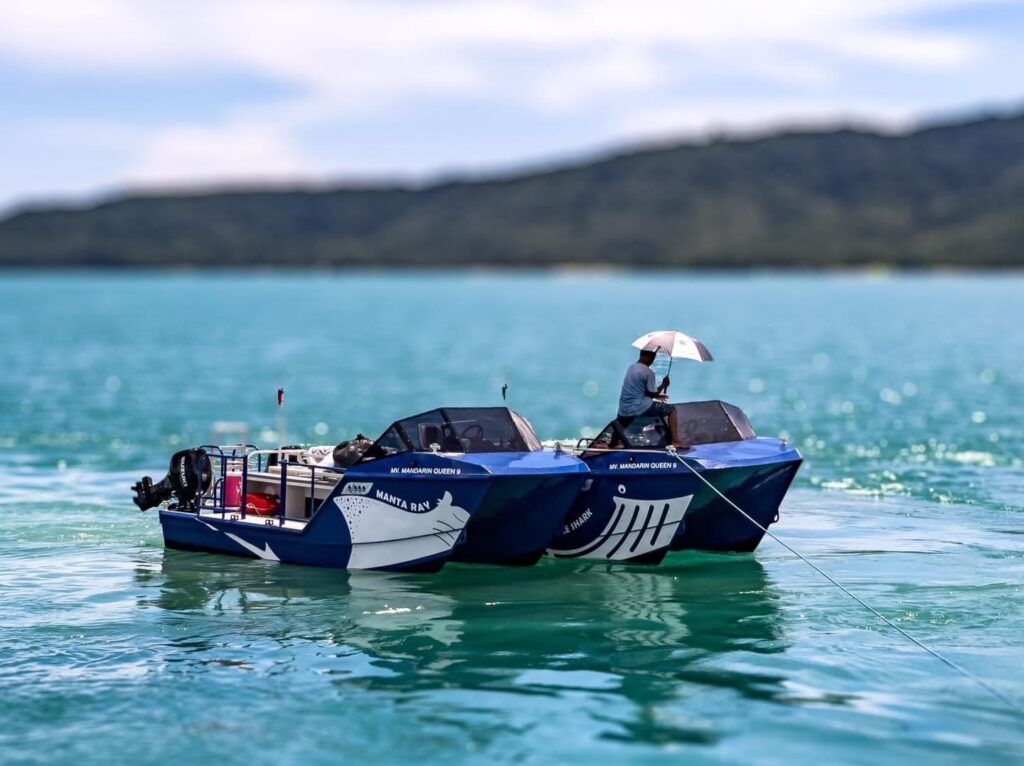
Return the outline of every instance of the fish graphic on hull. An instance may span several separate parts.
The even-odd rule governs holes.
[[[585,545],[569,550],[549,549],[548,554],[558,558],[591,558],[620,561],[638,558],[669,545],[682,521],[693,495],[655,500],[639,500],[618,496],[613,497],[614,509],[604,530]]]
[[[412,512],[367,495],[343,494],[333,498],[348,527],[352,545],[350,557],[347,565],[349,569],[365,569],[384,568],[439,555],[450,551],[458,542],[471,514],[454,503],[451,493],[446,491],[433,509],[423,512]]]

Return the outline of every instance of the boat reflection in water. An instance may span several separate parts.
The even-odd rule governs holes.
[[[247,649],[262,658],[279,657],[285,673],[320,673],[300,685],[332,684],[315,693],[347,697],[353,687],[405,699],[407,694],[456,696],[471,710],[523,706],[521,694],[534,695],[527,715],[540,715],[542,700],[581,695],[576,713],[605,735],[633,741],[714,741],[719,734],[664,714],[663,706],[683,705],[691,695],[726,689],[745,697],[764,698],[782,690],[783,677],[757,670],[756,656],[785,651],[777,594],[762,566],[751,557],[693,553],[670,556],[660,568],[548,560],[535,567],[513,571],[455,565],[428,577],[403,573],[360,573],[273,566],[241,561],[230,565],[202,554],[166,551],[159,571],[140,571],[139,576],[158,588],[153,605],[167,613],[221,613],[230,619],[202,621],[228,633],[204,637],[192,635],[179,649],[216,655],[243,632]],[[491,724],[507,729],[510,719],[496,714]]]

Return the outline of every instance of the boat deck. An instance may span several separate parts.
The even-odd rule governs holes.
[[[308,520],[288,518],[283,520],[276,514],[272,516],[259,516],[251,513],[244,516],[238,510],[230,509],[226,511],[203,509],[199,514],[199,520],[210,519],[221,521],[230,521],[234,523],[241,523],[261,527],[270,526],[297,531],[301,531],[305,529]]]

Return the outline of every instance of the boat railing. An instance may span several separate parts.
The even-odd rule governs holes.
[[[276,515],[260,516],[269,524],[276,523],[283,526],[288,517],[289,473],[293,478],[293,486],[299,484],[305,500],[306,480],[308,475],[308,499],[313,507],[309,509],[309,515],[316,510],[316,492],[318,483],[323,487],[325,483],[341,477],[346,469],[300,462],[305,449],[301,447],[269,449],[260,449],[251,444],[237,445],[202,445],[211,459],[213,478],[210,488],[201,498],[199,509],[243,519],[250,515],[247,499],[253,474],[261,474],[262,481],[277,473],[278,509]],[[308,514],[303,513],[303,521]]]
[[[229,482],[228,478],[235,475],[240,471],[246,473],[247,453],[258,450],[255,445],[247,444],[221,445],[206,444],[200,446],[210,458],[213,475],[213,479],[210,488],[199,499],[200,509],[217,510],[223,510],[229,508],[227,494]]]

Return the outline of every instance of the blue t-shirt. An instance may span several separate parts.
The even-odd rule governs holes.
[[[622,386],[618,409],[618,414],[622,416],[635,417],[641,415],[649,409],[654,400],[646,395],[646,392],[656,393],[655,372],[648,366],[636,361],[627,369]]]

